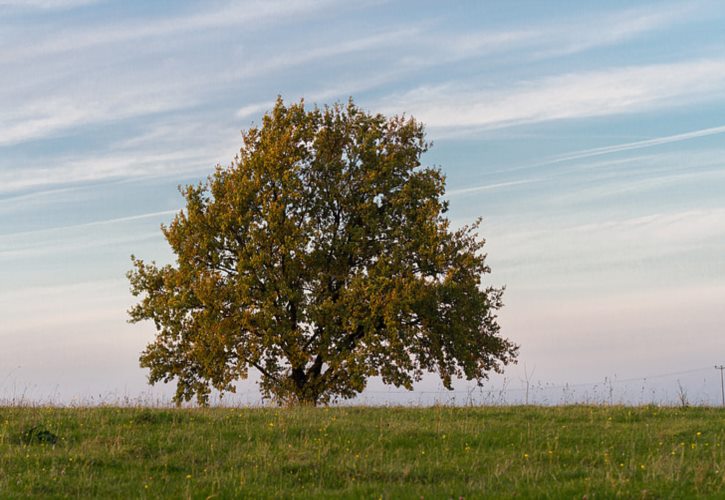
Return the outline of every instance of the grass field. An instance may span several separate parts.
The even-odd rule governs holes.
[[[190,409],[0,407],[0,498],[39,496],[123,498],[147,497],[202,498],[264,497],[445,498],[515,497],[558,498],[656,498],[725,497],[725,410],[710,408],[610,407],[571,406],[567,407],[394,408]]]

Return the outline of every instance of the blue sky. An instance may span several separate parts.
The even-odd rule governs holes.
[[[672,2],[463,2],[284,0],[249,2],[123,2],[84,0],[0,0],[0,397],[62,402],[129,397],[165,398],[169,388],[148,388],[137,356],[154,334],[152,325],[127,325],[125,311],[132,303],[124,273],[130,268],[130,254],[165,262],[171,258],[158,227],[183,206],[175,186],[200,181],[218,164],[229,164],[240,145],[240,130],[257,123],[276,97],[324,104],[353,97],[364,108],[389,114],[408,113],[423,121],[434,144],[424,163],[441,166],[447,176],[451,220],[460,225],[483,215],[491,273],[489,283],[508,287],[501,316],[504,334],[522,345],[519,363],[489,385],[519,390],[526,373],[542,387],[634,378],[635,386],[617,385],[622,401],[673,400],[679,380],[694,401],[719,401],[719,376],[711,365],[725,361],[725,10],[716,1]],[[388,395],[375,380],[364,401],[423,401],[440,387],[431,377],[412,396]],[[253,381],[239,385],[247,400],[256,400]]]

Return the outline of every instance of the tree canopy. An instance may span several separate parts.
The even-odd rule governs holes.
[[[440,169],[421,166],[421,155],[428,149],[423,126],[412,117],[371,114],[352,103],[310,109],[302,102],[286,105],[280,97],[260,125],[243,132],[242,150],[229,167],[218,166],[206,182],[181,188],[187,205],[162,232],[176,256],[176,264],[161,266],[132,257],[134,268],[128,273],[132,293],[141,299],[129,312],[131,321],[153,320],[158,334],[141,355],[141,365],[150,369],[150,383],[177,381],[176,402],[196,399],[206,404],[211,390],[234,391],[236,380],[247,378],[250,368],[259,371],[262,395],[283,403],[316,404],[354,396],[363,390],[369,377],[380,376],[385,383],[410,389],[427,372],[437,372],[448,389],[454,378],[482,381],[516,358],[517,346],[501,336],[495,313],[502,305],[502,289],[482,286],[482,277],[489,272],[477,223],[453,230],[446,216],[448,202],[443,200],[445,181]]]

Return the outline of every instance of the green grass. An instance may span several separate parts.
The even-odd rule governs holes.
[[[154,498],[158,497],[191,498],[275,497],[434,498],[526,497],[543,498],[681,498],[700,497],[725,498],[725,411],[712,408],[606,407],[571,406],[567,407],[405,408],[192,409],[0,407],[0,498],[51,497]],[[51,432],[60,438],[55,445],[34,440],[27,431],[32,428]]]

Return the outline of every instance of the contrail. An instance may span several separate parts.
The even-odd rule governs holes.
[[[577,151],[571,152],[536,163],[503,169],[491,173],[509,173],[521,170],[526,170],[543,166],[556,164],[574,160],[599,156],[632,150],[640,149],[689,140],[702,137],[725,133],[725,125],[698,130],[645,140]],[[467,188],[472,191],[476,190],[476,187]]]
[[[551,160],[537,164],[542,165],[563,162],[571,160],[598,156],[631,150],[652,147],[665,144],[684,141],[696,138],[725,133],[725,125],[673,135],[639,141],[615,145],[579,151],[557,157]]]
[[[445,194],[452,196],[495,189],[503,187],[513,186],[528,183],[535,182],[539,179],[525,179],[523,180],[497,183],[466,188],[457,189],[449,191]]]
[[[0,234],[0,242],[3,238],[10,237],[16,238],[22,236],[26,236],[38,234],[51,233],[81,228],[107,225],[151,218],[168,215],[176,215],[181,209],[175,210],[167,210],[123,217],[89,222],[71,225],[51,227],[42,229],[27,231],[23,231],[14,233]]]

